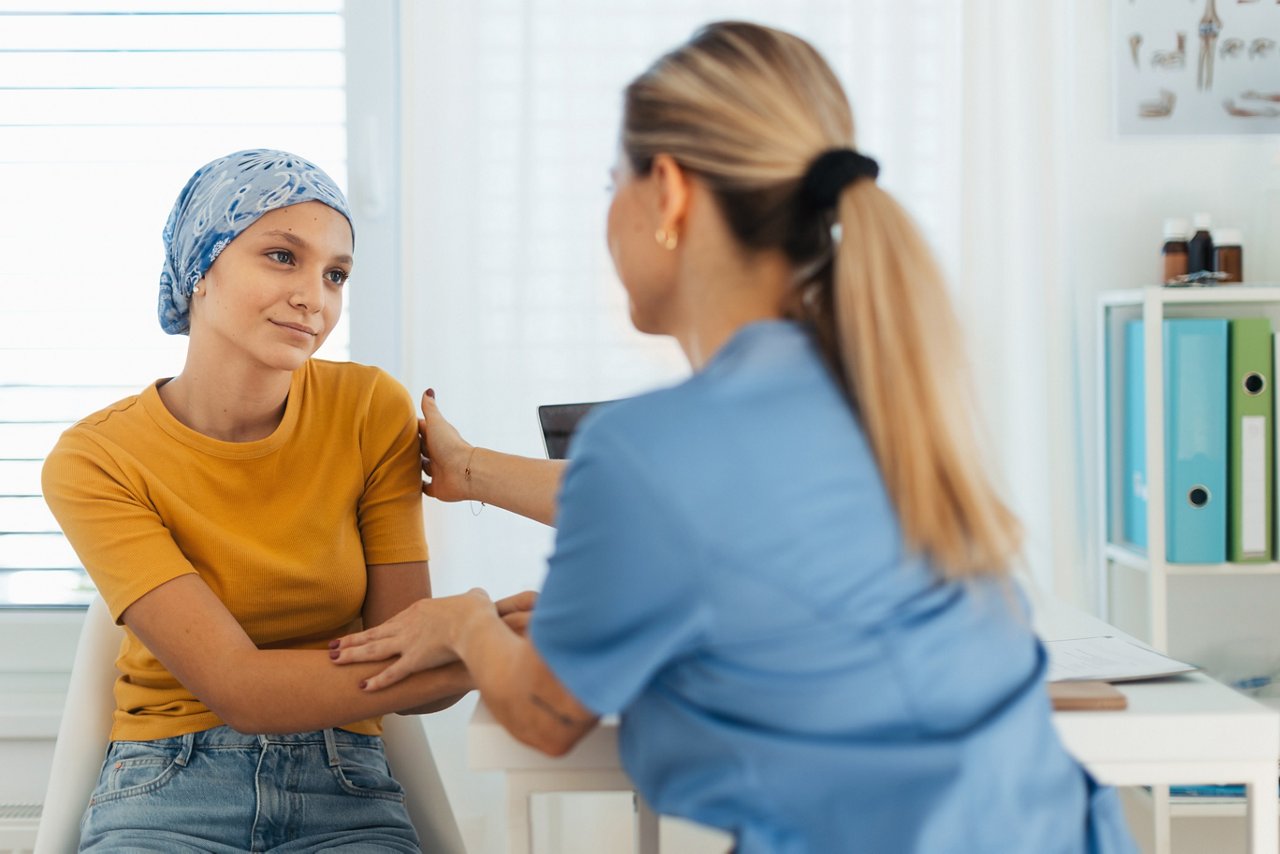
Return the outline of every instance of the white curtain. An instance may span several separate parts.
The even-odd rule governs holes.
[[[615,398],[680,379],[688,369],[671,341],[640,336],[631,326],[604,244],[607,172],[614,158],[622,87],[661,53],[687,38],[699,24],[727,16],[775,24],[810,38],[829,58],[851,94],[860,146],[881,161],[883,182],[916,215],[950,273],[959,270],[960,151],[957,144],[961,106],[960,7],[946,0],[899,2],[820,0],[783,4],[767,2],[530,2],[480,0],[468,3],[404,4],[405,245],[407,374],[416,392],[433,385],[445,411],[474,442],[527,454],[542,454],[535,413],[537,404]],[[500,591],[539,584],[550,537],[544,529],[493,510],[433,505],[428,512],[436,577],[442,590],[482,584]]]
[[[1064,203],[1069,185],[1062,149],[1069,143],[1066,121],[1074,59],[1069,55],[1074,39],[1070,4],[966,0],[964,7],[963,165],[960,274],[957,295],[984,414],[993,470],[1026,528],[1026,558],[1032,584],[1080,605],[1093,605],[1088,544],[1094,515],[1085,507],[1080,442],[1093,428],[1081,418],[1080,403],[1093,378],[1080,372],[1080,347],[1087,346],[1080,328],[1068,268],[1095,273],[1085,253],[1068,259]]]

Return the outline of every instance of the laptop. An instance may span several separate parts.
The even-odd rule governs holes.
[[[581,420],[591,409],[608,401],[543,405],[538,407],[538,415],[548,459],[565,459],[573,433]]]

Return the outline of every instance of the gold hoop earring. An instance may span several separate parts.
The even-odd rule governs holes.
[[[678,245],[678,236],[674,229],[671,230],[660,228],[656,230],[654,237],[657,243],[668,250],[674,250]]]

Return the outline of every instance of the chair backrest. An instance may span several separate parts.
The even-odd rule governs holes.
[[[78,849],[81,819],[98,778],[107,749],[114,706],[113,687],[122,632],[114,623],[103,600],[96,596],[87,611],[77,647],[63,714],[60,724],[43,809],[36,835],[34,854],[66,854]],[[406,791],[406,807],[425,851],[465,854],[465,847],[420,720],[415,716],[388,715],[383,719],[384,739],[389,763]]]
[[[77,851],[80,834],[80,822],[98,778],[106,753],[115,703],[112,690],[116,674],[115,664],[123,632],[115,625],[103,600],[96,596],[88,609],[79,639],[55,747],[49,780],[34,846],[34,854],[61,854]]]
[[[406,804],[410,819],[418,833],[423,851],[433,854],[466,854],[466,849],[419,715],[404,716],[392,714],[383,717],[383,737],[389,765],[406,792]]]

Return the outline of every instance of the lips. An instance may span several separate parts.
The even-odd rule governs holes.
[[[272,320],[271,322],[275,325],[301,333],[312,336],[318,335],[318,331],[314,330],[307,326],[302,324],[287,322],[276,321]]]

